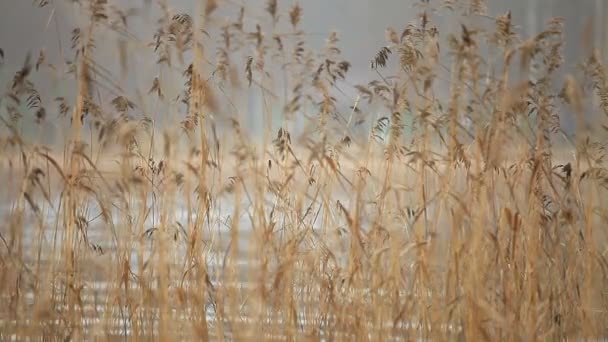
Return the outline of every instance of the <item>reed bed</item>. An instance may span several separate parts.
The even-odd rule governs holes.
[[[349,82],[350,63],[342,58],[339,35],[330,32],[323,48],[314,47],[299,23],[306,9],[297,2],[269,0],[262,7],[244,6],[228,0],[197,1],[195,13],[175,13],[168,1],[144,1],[139,9],[122,8],[120,1],[74,0],[68,3],[81,13],[79,26],[73,29],[66,60],[52,61],[42,53],[29,55],[5,86],[1,97],[0,172],[4,184],[0,192],[0,339],[5,340],[373,340],[508,341],[596,339],[608,337],[608,170],[604,161],[608,123],[608,75],[599,52],[589,45],[579,61],[563,61],[563,21],[556,17],[534,36],[522,37],[509,14],[488,14],[483,0],[419,0],[400,29],[389,28],[369,57],[374,77],[362,85]],[[57,144],[40,144],[43,130],[34,138],[22,135],[23,120],[30,117],[39,124],[52,119],[62,125]],[[70,82],[73,94],[45,99],[37,90],[35,80],[59,74]],[[138,37],[129,27],[130,19],[148,6],[160,10],[155,31]],[[97,41],[117,41],[116,57],[110,62],[98,56]],[[462,23],[454,32],[439,32],[439,14],[454,16]],[[146,58],[154,61],[146,75],[135,75],[129,67]],[[49,11],[62,0],[34,1],[32,11]],[[123,81],[133,76],[147,81],[145,89],[127,89]],[[564,63],[578,63],[571,74],[563,72]],[[564,116],[576,124],[574,128],[561,125]]]

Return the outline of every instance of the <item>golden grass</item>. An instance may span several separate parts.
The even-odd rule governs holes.
[[[163,12],[149,47],[134,50],[157,61],[150,86],[129,98],[128,92],[118,92],[116,77],[96,57],[96,40],[117,36],[123,72],[128,75],[126,46],[142,42],[129,34],[125,13],[101,0],[80,0],[84,24],[72,32],[74,99],[58,98],[53,109],[44,102],[31,79],[52,66],[41,57],[35,65],[29,58],[11,81],[3,98],[0,171],[5,183],[1,193],[0,290],[0,340],[10,339],[257,340],[532,340],[599,339],[608,336],[608,212],[608,172],[604,163],[608,84],[599,53],[591,52],[574,75],[561,74],[562,22],[555,18],[536,37],[519,37],[508,13],[494,18],[484,13],[484,1],[421,1],[416,8],[421,16],[400,33],[389,27],[386,44],[369,63],[378,78],[354,87],[347,82],[350,64],[342,59],[337,35],[330,35],[322,52],[312,49],[298,25],[304,8],[267,0],[266,23],[256,24],[257,10],[218,0],[199,1],[196,15],[173,13],[164,1],[157,2]],[[60,120],[69,127],[65,146],[43,146],[21,136],[18,127],[23,115],[35,115],[37,120]],[[488,25],[463,24],[457,34],[439,32],[433,23],[436,10],[463,18],[484,17]],[[576,126],[574,135],[561,128],[559,111],[573,115]],[[262,99],[254,113],[246,111],[248,93]],[[358,94],[352,102],[340,100],[348,87]],[[169,88],[172,78],[184,78],[184,88]],[[227,22],[215,17],[219,10],[234,15]],[[256,120],[263,132],[256,135],[247,125]],[[36,1],[39,7],[54,6],[52,1]],[[169,114],[148,115],[156,108]],[[279,107],[281,128],[275,127]]]

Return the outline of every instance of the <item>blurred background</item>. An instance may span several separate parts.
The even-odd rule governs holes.
[[[56,65],[55,71],[35,81],[45,103],[51,103],[56,96],[68,96],[75,91],[62,73],[65,66],[60,61],[71,55],[71,30],[81,21],[81,11],[73,0],[1,0],[0,5],[0,47],[4,55],[0,69],[0,86],[7,88],[15,72],[21,67],[28,52],[32,54],[34,60],[43,48],[48,63]],[[351,84],[366,83],[373,76],[369,67],[370,60],[385,43],[385,30],[390,26],[399,32],[408,23],[417,19],[414,0],[299,0],[303,10],[302,27],[311,43],[321,47],[331,31],[338,31],[343,55],[353,65],[348,77]],[[593,46],[602,51],[603,57],[607,55],[608,41],[607,28],[608,2],[603,0],[487,0],[487,14],[494,16],[510,10],[519,34],[526,36],[539,32],[550,18],[557,16],[565,18],[565,52],[566,62],[565,73],[575,67],[577,63],[584,59],[584,32],[591,33]],[[156,21],[160,14],[157,0],[109,0],[110,4],[125,9],[129,8],[138,9],[138,14],[129,18],[129,29],[139,41],[129,48],[132,67],[128,77],[121,79],[116,40],[98,41],[96,55],[103,64],[125,88],[138,89],[149,88],[150,82],[157,72],[152,70],[153,60],[139,60],[136,49],[146,49],[146,45],[152,41]],[[269,18],[262,15],[265,5],[263,0],[223,0],[222,5],[235,10],[241,6],[259,9],[260,17],[253,17],[249,30],[253,30],[255,20],[263,21]],[[439,25],[443,39],[448,31],[458,32],[459,21],[445,12],[432,20]],[[44,142],[54,142],[63,128],[54,121],[55,113],[49,113],[49,119],[44,124]],[[175,13],[194,13],[195,0],[166,0]],[[25,135],[39,135],[39,128],[35,128],[33,118],[24,118],[23,129]],[[296,0],[279,0],[279,11],[286,13]],[[48,4],[40,9],[36,6],[40,2]],[[216,15],[221,18],[222,12]]]

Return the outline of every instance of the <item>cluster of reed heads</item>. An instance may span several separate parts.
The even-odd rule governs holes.
[[[3,178],[0,235],[0,338],[88,339],[309,340],[553,340],[608,337],[608,171],[604,162],[608,121],[608,75],[598,51],[589,46],[570,74],[563,73],[563,19],[553,18],[542,32],[522,38],[509,12],[495,17],[487,13],[483,0],[418,0],[402,30],[388,28],[366,67],[375,77],[366,84],[350,84],[351,64],[343,58],[338,35],[331,32],[323,48],[315,48],[301,26],[302,6],[270,0],[261,8],[219,0],[196,1],[195,13],[177,13],[164,1],[144,1],[141,9],[128,9],[106,0],[72,0],[70,4],[83,13],[61,61],[50,61],[41,50],[36,61],[29,56],[1,94],[0,167]],[[42,128],[34,138],[24,136],[22,121],[29,115],[41,128],[48,119],[59,123],[58,145],[45,145],[37,139],[45,134]],[[36,88],[35,79],[59,74],[70,82],[72,93],[46,100]],[[145,36],[133,35],[128,22],[148,5],[161,11],[154,31]],[[98,58],[96,41],[117,41],[116,60]],[[134,59],[153,58],[155,63],[143,76],[129,71]],[[439,13],[459,20],[458,30],[441,33]],[[34,11],[49,11],[61,0],[34,1]],[[144,89],[126,89],[131,75],[150,84]],[[568,128],[559,124],[565,117],[574,124]]]

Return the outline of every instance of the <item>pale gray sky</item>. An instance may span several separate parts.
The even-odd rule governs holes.
[[[341,34],[343,51],[347,59],[353,63],[355,72],[367,72],[369,59],[384,43],[384,31],[389,25],[399,29],[409,22],[416,19],[416,10],[411,6],[419,0],[300,0],[304,13],[302,23],[305,31],[315,34],[309,38],[322,42],[329,31],[336,30]],[[52,0],[51,4],[42,9],[35,9],[32,4],[39,0],[1,0],[0,7],[0,46],[5,52],[6,65],[3,69],[3,74],[13,70],[6,70],[21,64],[27,51],[37,52],[43,46],[51,60],[58,58],[58,29],[61,34],[63,48],[69,50],[69,32],[76,23],[76,10],[68,5],[72,1],[64,0]],[[567,57],[576,57],[580,50],[579,42],[585,25],[595,17],[598,21],[603,19],[602,10],[607,13],[602,0],[489,0],[489,12],[493,14],[503,13],[511,8],[515,23],[536,32],[551,16],[562,16],[566,18],[567,31]],[[130,29],[139,34],[140,39],[151,39],[157,11],[153,11],[144,19],[132,23]],[[167,2],[178,12],[192,12],[194,0],[168,0]],[[131,7],[140,7],[149,2],[153,4],[158,0],[110,0],[109,2],[124,8]],[[445,14],[437,20],[445,28],[442,33],[447,33],[454,23],[453,18]],[[247,1],[226,1],[235,4],[244,3],[248,6],[262,8],[264,0],[249,0]],[[278,1],[283,10],[292,4],[294,0]],[[58,25],[48,19],[53,11],[57,19]]]
[[[390,25],[399,31],[409,22],[416,19],[416,9],[412,8],[415,0],[300,0],[304,12],[302,23],[304,30],[310,33],[310,41],[321,47],[329,31],[339,31],[344,57],[353,64],[349,79],[351,83],[367,82],[372,75],[369,66],[370,59],[385,43],[385,29]],[[22,64],[27,52],[31,52],[35,60],[42,46],[45,50],[48,62],[59,63],[61,53],[71,56],[70,47],[70,31],[77,23],[79,15],[71,0],[53,0],[43,9],[34,8],[32,0],[0,0],[0,47],[5,53],[5,63],[0,69],[0,85],[4,86]],[[566,60],[578,62],[582,58],[581,37],[586,25],[595,25],[596,42],[606,42],[604,14],[608,12],[608,4],[601,0],[489,0],[489,14],[499,14],[511,9],[515,24],[525,28],[529,32],[537,32],[551,16],[561,16],[566,18]],[[155,0],[110,0],[109,4],[115,4],[122,8],[143,6],[150,2],[154,9],[144,11],[144,15],[134,18],[128,27],[144,44],[151,41],[158,12]],[[137,72],[128,76],[133,87],[145,88],[156,73],[150,70],[145,61],[133,59]],[[35,80],[47,102],[69,90],[55,84],[50,76]],[[105,65],[117,63],[116,41],[99,41],[97,55]],[[435,19],[443,36],[455,29],[458,20],[447,13]],[[178,12],[192,13],[194,0],[166,0]],[[243,4],[251,8],[263,8],[265,0],[219,0],[230,4],[233,9]],[[279,0],[279,10],[285,11],[295,0]],[[116,71],[116,78],[121,79],[118,70],[109,66],[111,70]],[[49,20],[53,14],[55,20]],[[222,13],[216,15],[221,18]]]

